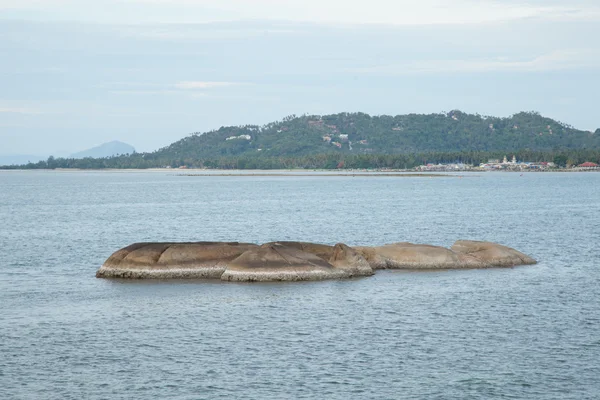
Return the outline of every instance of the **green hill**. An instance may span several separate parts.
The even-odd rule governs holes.
[[[507,118],[486,117],[454,111],[445,114],[415,114],[392,116],[372,116],[362,113],[345,113],[322,116],[287,117],[283,121],[271,123],[262,127],[256,126],[226,127],[202,134],[196,133],[154,153],[157,158],[187,158],[198,159],[228,156],[299,156],[326,153],[367,154],[401,154],[433,152],[492,151],[513,151],[523,149],[538,151],[548,151],[556,149],[575,149],[600,148],[600,135],[575,129],[567,125],[534,113],[520,113]]]
[[[140,153],[100,159],[86,158],[82,160],[53,158],[36,164],[27,164],[26,168],[142,168],[169,166],[174,167],[187,166],[221,168],[335,168],[341,165],[347,168],[408,168],[426,162],[450,162],[459,160],[463,162],[478,163],[490,157],[498,158],[510,153],[529,161],[555,161],[558,165],[572,164],[585,161],[600,161],[600,130],[593,132],[583,131],[533,112],[522,112],[506,118],[489,117],[453,111],[448,113],[369,116],[363,113],[344,113],[322,116],[308,115],[287,117],[280,121],[261,126],[243,126],[225,127],[205,133],[195,133],[153,153]]]

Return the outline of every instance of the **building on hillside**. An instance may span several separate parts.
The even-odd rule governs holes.
[[[228,137],[225,139],[226,141],[238,139],[251,140],[251,136],[249,135],[240,135],[238,136],[232,136]]]

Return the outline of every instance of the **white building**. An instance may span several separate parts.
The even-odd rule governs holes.
[[[226,141],[230,140],[241,139],[247,140],[251,140],[251,136],[246,134],[247,135],[231,136],[225,139]]]

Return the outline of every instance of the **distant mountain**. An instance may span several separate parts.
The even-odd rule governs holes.
[[[110,157],[118,155],[132,154],[135,152],[135,148],[128,144],[118,141],[112,141],[90,149],[76,153],[72,154],[69,158],[76,158],[76,159],[89,157],[94,158],[99,158]]]

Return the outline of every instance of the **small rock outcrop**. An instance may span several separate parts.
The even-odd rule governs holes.
[[[271,281],[297,281],[337,279],[349,276],[344,270],[336,268],[323,259],[313,254],[300,250],[296,247],[286,246],[279,243],[270,243],[248,250],[230,263],[222,275],[220,280],[233,281],[266,282]]]
[[[486,264],[475,258],[464,254],[459,254],[449,249],[443,247],[428,245],[416,244],[405,242],[401,242],[375,247],[356,247],[356,250],[364,256],[373,269],[448,269],[471,268],[485,268]]]
[[[333,248],[333,253],[329,259],[329,263],[336,268],[344,271],[349,277],[368,276],[373,275],[374,272],[369,263],[362,255],[354,249],[342,243],[338,243]]]
[[[472,257],[486,264],[490,267],[510,267],[520,265],[524,265],[537,264],[536,260],[512,248],[491,242],[460,240],[455,242],[451,249],[458,254]]]
[[[108,258],[102,267],[97,271],[96,276],[102,278],[164,279],[191,278],[209,278],[218,279],[226,269],[228,263],[249,249],[259,246],[254,244],[231,242],[194,242],[192,243],[137,243],[124,248],[116,252]]]

